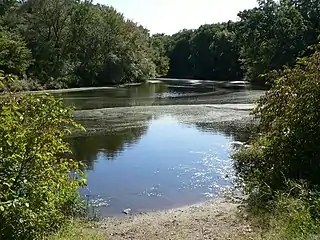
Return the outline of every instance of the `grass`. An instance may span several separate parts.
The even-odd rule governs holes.
[[[108,239],[106,232],[101,229],[96,228],[95,224],[85,221],[77,220],[73,220],[75,221],[72,221],[66,226],[62,229],[56,234],[51,236],[46,240],[104,240]]]
[[[320,227],[319,222],[312,217],[309,203],[303,200],[296,198],[280,196],[272,205],[273,209],[268,211],[263,211],[260,209],[249,209],[249,219],[253,226],[254,232],[259,233],[260,237],[256,239],[275,240],[320,240]]]

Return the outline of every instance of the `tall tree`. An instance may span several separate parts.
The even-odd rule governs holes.
[[[31,52],[27,47],[22,37],[15,33],[4,30],[0,30],[0,70],[4,71],[4,72],[13,74],[23,76],[32,62]]]
[[[173,77],[184,78],[192,77],[192,71],[193,67],[191,61],[190,62],[191,49],[190,40],[192,36],[193,30],[187,30],[185,29],[180,32],[172,36],[169,49],[168,56],[170,59],[170,66],[168,74],[169,77]]]
[[[156,72],[158,76],[166,76],[169,70],[169,58],[167,57],[168,43],[169,45],[170,36],[168,36],[164,34],[156,34],[151,37],[150,42],[153,53],[153,62],[155,63],[156,67]]]
[[[286,64],[293,64],[296,58],[304,53],[308,45],[305,36],[307,29],[306,22],[302,15],[294,6],[282,3],[277,3],[271,0],[259,0],[259,7],[249,10],[244,11],[239,13],[240,20],[237,26],[236,31],[238,44],[241,48],[240,54],[243,67],[246,73],[246,78],[258,83],[260,75],[274,69],[279,69]]]

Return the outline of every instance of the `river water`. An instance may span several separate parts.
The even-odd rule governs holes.
[[[65,103],[77,107],[74,116],[76,121],[84,125],[87,129],[86,133],[77,134],[69,139],[75,158],[86,163],[87,182],[88,186],[79,192],[98,209],[101,216],[115,216],[121,214],[122,210],[128,208],[132,209],[133,213],[167,209],[200,202],[210,198],[217,197],[223,190],[232,186],[233,175],[232,162],[230,158],[234,142],[248,140],[251,119],[249,115],[253,100],[261,95],[263,91],[251,90],[228,90],[216,89],[206,86],[192,86],[185,84],[170,85],[162,83],[149,83],[144,85],[119,88],[99,89],[75,92],[67,92],[56,95],[63,98]]]

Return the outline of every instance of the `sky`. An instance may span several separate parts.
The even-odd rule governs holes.
[[[95,0],[94,3],[98,3],[115,7],[119,12],[123,13],[125,17],[139,23],[151,31],[152,34],[159,33],[173,34],[183,29],[194,29],[199,27],[200,25],[208,23],[209,24],[231,20],[237,20],[237,13],[245,9],[249,9],[256,6],[256,0]]]

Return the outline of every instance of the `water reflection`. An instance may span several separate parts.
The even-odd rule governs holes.
[[[103,216],[116,215],[121,213],[121,209],[130,207],[134,212],[176,207],[181,205],[190,204],[215,196],[231,185],[233,170],[229,155],[231,150],[231,142],[243,139],[242,131],[237,132],[237,129],[226,125],[215,128],[214,124],[186,124],[180,123],[173,117],[150,118],[143,127],[135,127],[122,129],[115,134],[104,133],[95,135],[74,137],[70,142],[76,158],[87,164],[88,188],[81,190],[82,194],[87,195],[95,202]],[[238,134],[238,139],[234,133]]]
[[[229,157],[231,143],[235,139],[219,131],[211,132],[198,130],[194,125],[183,124],[171,117],[162,117],[150,120],[148,127],[137,131],[127,130],[118,139],[114,136],[104,135],[91,136],[79,143],[79,138],[74,138],[73,146],[77,156],[88,163],[91,167],[87,170],[88,178],[88,188],[82,190],[82,194],[90,195],[92,199],[98,201],[102,216],[115,215],[121,212],[121,209],[130,207],[134,212],[173,207],[196,202],[216,195],[231,184],[231,180],[225,176],[232,176],[232,164]],[[102,198],[105,204],[101,203]]]
[[[223,94],[218,94],[211,88],[196,88],[189,86],[169,86],[162,84],[147,84],[126,88],[119,88],[60,94],[67,105],[75,105],[79,110],[74,113],[75,120],[84,125],[88,131],[84,134],[78,133],[69,139],[75,158],[87,164],[88,184],[87,189],[81,189],[81,193],[90,197],[99,208],[103,216],[120,214],[123,208],[131,208],[133,212],[165,209],[201,201],[210,197],[216,196],[224,189],[231,186],[233,171],[230,155],[233,141],[244,141],[248,139],[251,126],[244,122],[238,121],[244,116],[248,115],[247,106],[218,106],[211,103],[249,103],[261,93],[242,91]]]
[[[201,122],[203,123],[199,123],[195,124],[197,128],[201,130],[202,131],[215,132],[220,132],[228,136],[233,138],[235,142],[246,142],[253,136],[252,132],[254,129],[254,124],[249,122],[249,123],[238,125],[227,123],[207,123]]]
[[[132,124],[130,127],[126,126],[115,131],[109,132],[101,132],[93,135],[75,136],[68,139],[73,153],[74,158],[85,163],[89,170],[94,169],[94,163],[97,159],[99,155],[108,160],[115,160],[117,156],[127,149],[133,148],[147,132],[152,118],[145,120],[143,127],[138,124]],[[251,134],[252,125],[237,126],[230,124],[206,123],[198,123],[190,125],[191,128],[195,127],[201,131],[223,135],[231,139],[236,142],[247,142]],[[170,135],[174,133],[172,131]]]
[[[144,84],[144,85],[128,87],[129,88],[113,88],[97,90],[93,90],[78,92],[66,92],[55,95],[64,99],[65,104],[71,106],[75,106],[78,110],[87,109],[96,109],[112,107],[137,106],[135,105],[152,105],[156,99],[161,97],[161,93],[167,92],[167,86],[164,84]]]
[[[148,126],[144,126],[140,127],[126,128],[114,133],[91,135],[79,136],[69,139],[74,158],[85,163],[88,169],[89,170],[93,170],[95,160],[97,160],[99,154],[103,154],[103,158],[111,160],[114,159],[126,149],[131,147],[138,142],[138,140],[147,132]]]
[[[206,102],[219,103],[224,101],[224,98],[218,97],[224,94],[229,93],[233,94],[237,92],[224,89],[216,89],[212,87],[207,88],[205,87],[198,87],[175,85],[168,85],[161,83],[157,84],[148,83],[137,86],[134,86],[123,88],[98,89],[79,92],[66,92],[55,94],[58,97],[63,98],[66,105],[70,106],[74,106],[79,110],[83,110],[107,108],[117,107],[138,106],[164,105],[177,104],[196,104],[200,102]],[[237,95],[229,97],[229,101],[233,99],[234,102],[238,102],[240,98]],[[243,94],[247,95],[244,91],[239,91],[241,99]],[[212,96],[218,96],[213,99]],[[246,98],[245,101],[249,101]]]

